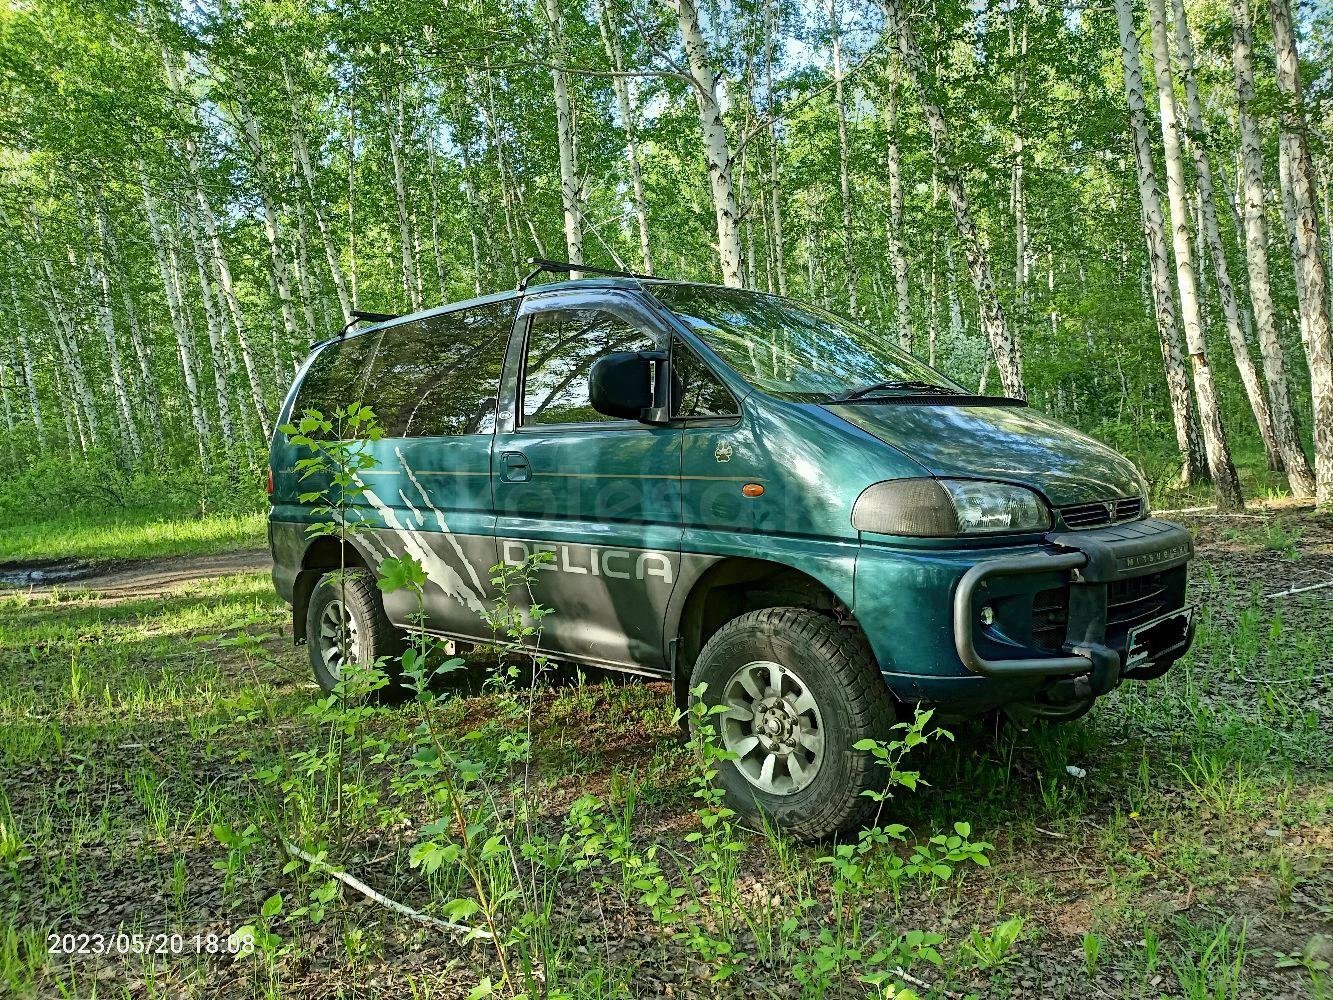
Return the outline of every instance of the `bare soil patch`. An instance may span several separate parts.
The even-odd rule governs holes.
[[[92,593],[105,600],[123,600],[159,596],[190,583],[242,573],[267,571],[273,563],[267,550],[243,550],[216,554],[180,556],[143,560],[106,562],[43,560],[0,564],[0,593],[17,591],[35,597],[50,597],[55,590],[77,589],[82,594]]]

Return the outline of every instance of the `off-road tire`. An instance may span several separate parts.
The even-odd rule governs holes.
[[[723,761],[717,777],[730,806],[749,818],[758,819],[761,813],[802,840],[815,840],[860,829],[872,818],[877,804],[861,793],[882,787],[884,775],[871,753],[851,749],[861,739],[887,740],[897,716],[896,705],[861,631],[810,609],[783,607],[752,611],[727,622],[705,644],[692,671],[690,689],[707,684],[703,700],[710,705],[722,702],[723,687],[739,667],[765,659],[789,667],[799,673],[819,707],[825,741],[822,761],[810,784],[790,794],[773,795],[751,784],[732,761]],[[716,729],[722,717],[713,717]]]
[[[369,571],[353,569],[342,573],[341,589],[336,574],[326,574],[316,582],[307,608],[306,631],[309,658],[317,681],[323,690],[331,692],[339,680],[325,660],[320,640],[321,620],[330,604],[341,599],[355,621],[357,635],[355,648],[347,650],[354,662],[368,664],[383,657],[390,684],[378,693],[383,700],[392,701],[400,700],[408,693],[401,685],[400,658],[407,645],[405,633],[390,622],[385,612],[381,595]]]

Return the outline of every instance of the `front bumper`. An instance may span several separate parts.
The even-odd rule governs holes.
[[[1043,679],[1037,701],[1054,706],[1083,703],[1114,688],[1124,678],[1157,676],[1186,651],[1193,637],[1193,619],[1184,601],[1184,566],[1193,556],[1192,538],[1184,528],[1164,521],[1148,519],[1095,530],[1056,532],[1046,535],[1047,549],[986,560],[973,565],[959,580],[953,603],[954,645],[960,660],[973,673],[996,679]],[[983,615],[998,581],[1033,575],[1049,578],[1053,573],[1064,582],[1041,593],[1057,595],[1056,631],[1063,629],[1058,651],[1039,651],[1010,640],[1001,628],[987,629]],[[1156,586],[1151,604],[1143,598],[1117,604],[1115,597],[1146,581]],[[1112,613],[1128,604],[1129,614]]]

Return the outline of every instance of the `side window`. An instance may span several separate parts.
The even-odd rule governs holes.
[[[673,342],[672,365],[675,404],[673,414],[676,418],[732,416],[739,414],[739,406],[730,392],[708,366],[703,363],[689,346],[678,338]]]
[[[362,401],[366,370],[374,356],[380,333],[356,336],[330,343],[315,357],[302,382],[293,405],[292,417],[297,418],[306,410],[316,410],[327,415],[336,408]]]
[[[610,313],[593,309],[563,309],[535,314],[531,319],[523,384],[523,424],[553,424],[615,421],[594,410],[589,400],[588,378],[591,367],[600,357],[613,352],[654,350],[657,345],[652,336]]]
[[[512,327],[514,305],[510,301],[448,312],[386,330],[366,387],[365,400],[375,411],[387,437],[450,436],[494,431],[497,396],[505,350]]]

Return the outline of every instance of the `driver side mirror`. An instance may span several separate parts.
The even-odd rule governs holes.
[[[597,412],[610,417],[638,420],[647,423],[666,423],[665,406],[655,406],[654,389],[654,373],[658,384],[662,383],[667,363],[667,354],[659,351],[642,351],[637,352],[616,352],[605,355],[595,362],[589,373],[589,400]]]

